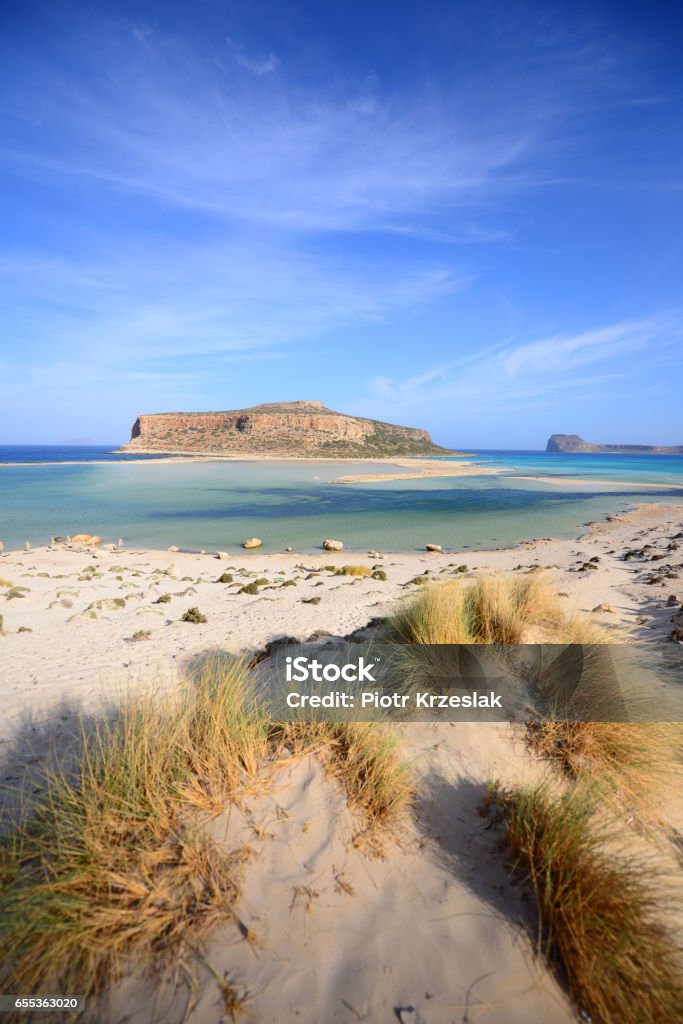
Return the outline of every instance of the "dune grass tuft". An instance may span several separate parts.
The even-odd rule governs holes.
[[[681,786],[683,780],[681,759],[683,750],[683,724],[675,722],[543,721],[529,723],[527,737],[530,749],[556,766],[570,779],[575,780],[586,774],[620,796],[628,803],[637,804],[650,800],[658,787],[670,784]]]
[[[405,642],[421,644],[456,644],[589,643],[605,642],[607,634],[589,618],[567,617],[545,575],[541,572],[517,577],[483,576],[472,582],[453,580],[442,583],[429,583],[407,600],[391,620],[393,632]]]
[[[495,798],[502,806],[507,828],[507,842],[515,867],[531,882],[538,910],[540,951],[557,967],[576,1004],[594,1024],[642,1024],[677,1020],[683,1003],[683,965],[680,946],[659,918],[665,908],[650,869],[617,849],[608,824],[596,818],[597,802],[594,794],[581,785],[559,797],[552,796],[545,785],[499,794]]]
[[[0,921],[0,978],[6,990],[95,992],[114,979],[125,956],[172,955],[231,910],[239,894],[240,870],[246,850],[220,851],[201,828],[201,813],[220,807],[227,798],[236,796],[245,779],[252,775],[266,747],[266,728],[252,707],[246,667],[239,661],[216,674],[208,667],[176,698],[151,694],[126,701],[112,716],[83,731],[79,763],[47,775],[39,793],[27,804],[19,825],[0,843],[0,879],[4,911]]]

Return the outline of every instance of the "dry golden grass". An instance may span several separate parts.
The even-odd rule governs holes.
[[[483,576],[474,582],[454,581],[430,584],[409,599],[391,620],[392,629],[404,642],[422,644],[461,644],[586,643],[604,642],[606,634],[589,619],[567,618],[552,588],[541,572],[519,576]]]
[[[532,884],[538,909],[540,950],[557,968],[577,1006],[596,1024],[664,1024],[679,1019],[683,1001],[683,965],[680,946],[661,921],[664,900],[653,879],[651,868],[615,849],[608,822],[596,818],[596,801],[589,791],[580,786],[555,799],[543,785],[499,795],[507,825],[507,841],[515,866]]]
[[[585,774],[619,795],[626,804],[639,805],[651,800],[657,789],[669,785],[680,787],[683,783],[681,756],[683,748],[683,724],[675,722],[595,722],[549,721],[530,722],[527,733],[530,750],[557,766],[569,779],[577,779]]]
[[[231,910],[239,894],[240,870],[245,850],[220,851],[201,829],[201,814],[236,796],[266,747],[266,728],[251,706],[247,672],[242,662],[233,664],[217,676],[208,669],[175,698],[151,694],[125,702],[116,714],[82,735],[82,753],[76,770],[50,773],[13,833],[2,842],[1,878],[4,914],[0,920],[0,955],[4,986],[19,991],[98,991],[114,977],[128,954],[151,958],[161,952],[171,956]]]
[[[320,724],[294,727],[269,724],[254,697],[253,677],[244,661],[205,661],[192,680],[176,694],[147,694],[127,701],[83,732],[78,761],[49,774],[24,808],[18,825],[0,843],[0,889],[3,907],[0,925],[0,987],[9,992],[74,991],[92,995],[112,984],[130,955],[147,962],[172,963],[175,957],[196,948],[203,934],[219,920],[230,917],[239,898],[242,870],[249,849],[218,847],[201,826],[207,815],[243,798],[252,786],[264,784],[260,768],[285,737],[296,740],[296,752],[316,751],[345,789],[351,804],[364,814],[364,831],[375,835],[392,826],[409,799],[408,771],[389,736],[369,726]]]

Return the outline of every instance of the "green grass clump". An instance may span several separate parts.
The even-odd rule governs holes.
[[[161,594],[154,603],[157,604],[161,604],[170,603],[172,597],[168,594]]]
[[[616,848],[615,835],[610,833],[609,822],[596,819],[597,803],[589,791],[579,786],[557,798],[542,785],[497,795],[507,824],[507,843],[516,871],[528,879],[534,891],[538,912],[538,938],[540,951],[557,967],[579,1009],[595,1024],[650,1024],[678,1020],[683,1000],[683,968],[680,945],[659,918],[663,911],[662,898],[652,879],[652,870]]]
[[[195,624],[207,623],[207,618],[198,608],[193,606],[185,611],[181,617],[181,620],[187,622]]]
[[[216,583],[227,584],[232,583],[234,578],[232,574],[227,572],[223,572],[221,576],[217,578]]]
[[[340,573],[345,576],[359,577],[370,576],[372,571],[368,566],[360,565],[356,565],[348,564],[350,565],[345,565],[341,568]]]
[[[253,595],[258,594],[259,588],[258,583],[254,581],[250,583],[243,586],[239,589],[238,593],[243,594],[248,594]]]

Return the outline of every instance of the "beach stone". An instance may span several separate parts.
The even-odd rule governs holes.
[[[666,603],[667,607],[674,607],[678,605],[679,601],[676,595],[671,594],[668,598]]]
[[[443,553],[442,545],[437,544],[429,543],[425,545],[425,550],[432,553]]]
[[[260,547],[263,543],[261,539],[255,537],[245,540],[242,545],[244,549],[252,549]]]
[[[344,546],[342,541],[330,539],[323,540],[323,548],[328,551],[342,551]]]
[[[75,535],[71,539],[71,543],[80,543],[88,545],[95,545],[101,543],[103,538],[98,536],[85,533]]]
[[[601,603],[593,608],[592,611],[594,613],[606,613],[613,614],[614,610],[609,604],[605,603]]]
[[[228,553],[224,551],[217,551],[214,557],[220,560],[229,560],[230,557]]]
[[[167,548],[168,553],[169,552],[176,553],[180,551],[179,547],[175,545],[172,545]]]

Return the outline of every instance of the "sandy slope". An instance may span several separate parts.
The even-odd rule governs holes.
[[[395,1022],[398,1010],[413,1007],[427,1024],[449,1024],[462,1021],[512,1024],[563,1024],[575,1018],[556,982],[534,958],[529,936],[534,927],[533,914],[519,887],[512,886],[496,846],[500,838],[477,813],[489,771],[519,780],[538,770],[503,726],[465,726],[410,726],[405,735],[429,795],[421,805],[418,821],[403,834],[401,846],[388,845],[384,859],[369,859],[353,847],[354,822],[338,789],[326,779],[317,761],[310,757],[281,768],[267,792],[252,800],[243,814],[234,809],[211,822],[212,833],[229,846],[248,841],[257,857],[249,866],[239,915],[254,939],[246,943],[234,926],[213,934],[203,957],[219,977],[226,976],[249,1001],[250,1020],[283,1024]],[[148,1022],[154,988],[139,975],[130,978],[97,1012],[112,1024]],[[221,996],[210,971],[197,965],[198,999],[187,1019],[194,1024],[221,1022]],[[157,1000],[160,1021],[179,1024],[192,1001],[187,986],[168,984]]]

